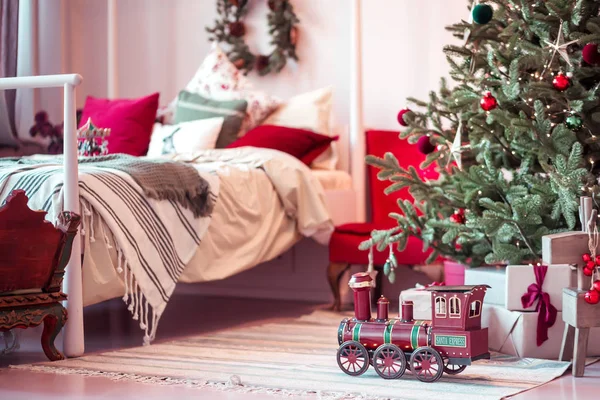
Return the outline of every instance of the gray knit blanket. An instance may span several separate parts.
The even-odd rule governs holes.
[[[111,155],[79,158],[79,163],[94,167],[115,169],[130,175],[142,189],[146,196],[153,199],[173,201],[192,211],[196,218],[209,216],[212,212],[214,205],[214,200],[210,194],[210,185],[198,172],[193,166],[184,163],[159,159],[145,159],[123,154],[113,154]],[[13,166],[17,164],[63,164],[63,156],[49,158],[40,159],[26,158],[8,158],[0,159],[0,166]]]

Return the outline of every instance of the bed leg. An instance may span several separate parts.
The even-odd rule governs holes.
[[[68,315],[68,321],[64,326],[63,347],[64,354],[68,357],[78,357],[84,354],[85,349],[84,342],[83,305],[82,288],[82,270],[80,253],[75,250],[81,248],[80,242],[82,241],[78,232],[74,239],[72,252],[70,261],[66,268],[65,292],[68,296],[66,303]]]
[[[330,287],[333,294],[334,300],[333,304],[327,309],[334,311],[341,311],[340,281],[343,274],[350,268],[350,264],[344,263],[337,263],[331,262],[327,269],[327,276]]]

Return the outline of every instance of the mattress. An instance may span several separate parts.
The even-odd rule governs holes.
[[[350,175],[348,172],[340,170],[324,170],[312,169],[311,172],[317,179],[320,183],[324,190],[328,191],[337,190],[347,190],[352,188],[352,180]]]

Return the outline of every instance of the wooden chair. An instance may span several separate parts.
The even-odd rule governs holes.
[[[45,354],[52,361],[65,358],[56,348],[53,342],[67,320],[67,312],[60,302],[67,299],[61,288],[65,268],[70,258],[72,243],[80,222],[80,215],[64,211],[60,216],[56,227],[45,219],[46,211],[32,211],[27,205],[28,199],[23,190],[14,190],[0,210],[0,331],[7,331],[14,328],[25,328],[37,326],[44,322],[44,327],[41,342]]]
[[[372,231],[388,229],[396,226],[395,220],[389,217],[389,212],[400,212],[396,202],[400,199],[412,199],[407,187],[388,196],[384,193],[384,189],[390,185],[390,181],[381,181],[377,179],[379,169],[369,166],[368,169],[370,209],[370,222],[362,223],[353,223],[336,226],[329,244],[329,259],[330,263],[327,270],[327,278],[334,297],[334,301],[331,309],[339,312],[341,308],[340,289],[340,281],[343,274],[353,265],[368,265],[368,252],[359,250],[358,246],[362,242],[369,239]],[[438,175],[430,170],[421,171],[419,165],[424,161],[426,156],[420,153],[415,145],[409,144],[407,140],[398,139],[399,133],[395,131],[385,131],[371,130],[366,132],[367,154],[383,157],[386,152],[391,152],[396,156],[401,166],[405,168],[413,166],[425,177],[429,179],[436,179]],[[395,253],[398,263],[404,265],[416,265],[424,263],[429,254],[422,251],[422,242],[414,237],[410,237],[405,251]],[[388,257],[388,251],[381,252],[374,250],[374,269],[381,270]],[[373,300],[377,300],[380,295],[382,274],[378,272]]]

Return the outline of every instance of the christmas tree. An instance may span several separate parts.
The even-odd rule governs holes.
[[[415,168],[403,169],[390,152],[382,158],[367,156],[367,163],[380,169],[378,179],[391,181],[386,193],[408,187],[415,200],[398,202],[399,211],[389,215],[397,221],[397,227],[387,231],[373,231],[371,240],[360,244],[363,250],[376,245],[381,252],[392,243],[403,251],[409,236],[421,237],[425,248],[433,248],[428,263],[442,256],[473,266],[503,263],[516,264],[535,261],[541,256],[541,236],[578,228],[579,196],[594,196],[599,192],[595,177],[600,163],[600,113],[600,56],[596,43],[600,43],[600,3],[596,0],[491,0],[472,4],[470,21],[463,21],[447,28],[462,41],[462,45],[449,45],[444,48],[450,68],[451,85],[442,80],[440,91],[430,93],[428,101],[408,99],[410,106],[398,114],[399,123],[405,127],[399,137],[417,144],[419,151],[428,154],[420,169],[435,167],[440,174],[437,180],[422,179]],[[391,253],[384,272],[393,280],[394,257]]]

